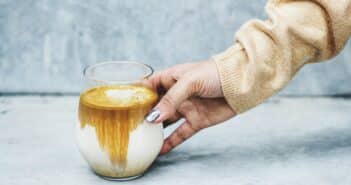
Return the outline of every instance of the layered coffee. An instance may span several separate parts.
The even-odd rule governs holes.
[[[79,117],[80,123],[78,127],[78,141],[81,152],[95,172],[101,175],[111,177],[125,177],[138,175],[147,169],[155,159],[162,145],[163,137],[162,126],[159,124],[151,124],[144,121],[145,116],[156,103],[158,96],[153,90],[140,85],[117,85],[113,86],[101,86],[90,89],[81,94],[79,106]]]

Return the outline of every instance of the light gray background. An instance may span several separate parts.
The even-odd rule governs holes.
[[[147,63],[159,70],[177,63],[205,59],[229,47],[233,41],[233,35],[240,25],[252,17],[264,18],[264,0],[111,0],[0,0],[0,166],[1,177],[0,184],[12,185],[25,184],[78,184],[99,185],[116,183],[102,180],[93,174],[77,150],[74,140],[74,123],[78,122],[76,113],[78,97],[1,96],[5,92],[49,92],[78,93],[81,85],[80,78],[83,67],[98,61],[111,60],[135,60]],[[320,97],[306,98],[279,97],[225,123],[199,133],[169,154],[158,159],[149,172],[142,178],[124,184],[243,184],[324,184],[351,184],[351,136],[350,99],[341,99]],[[333,62],[306,66],[282,93],[291,95],[313,95],[345,93],[351,93],[351,43]],[[176,127],[169,127],[164,133],[168,134]]]
[[[231,45],[235,31],[242,23],[251,18],[264,18],[264,0],[249,1],[245,0],[151,0],[144,1],[132,0],[112,0],[108,1],[74,0],[0,0],[0,92],[79,92],[81,72],[86,65],[105,60],[134,60],[143,62],[151,65],[157,70],[179,63],[204,59],[224,50]],[[283,92],[283,94],[304,95],[313,95],[347,93],[351,93],[351,44],[349,43],[342,53],[332,62],[306,66]]]

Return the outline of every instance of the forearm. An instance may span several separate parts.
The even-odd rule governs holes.
[[[241,113],[255,106],[268,98],[284,87],[304,64],[326,60],[334,56],[342,50],[351,33],[351,0],[341,0],[337,2],[329,0],[312,0],[306,1],[280,0],[271,0],[267,5],[266,9],[269,15],[269,20],[265,21],[253,20],[243,25],[236,35],[236,43],[226,51],[213,57],[216,63],[220,76],[222,88],[225,98],[231,106],[237,113]]]

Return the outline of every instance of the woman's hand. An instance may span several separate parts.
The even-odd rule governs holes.
[[[149,114],[145,120],[156,123],[163,122],[166,127],[182,118],[185,119],[184,123],[180,126],[165,140],[160,153],[163,154],[167,153],[175,147],[202,129],[209,127],[235,116],[235,112],[232,110],[223,97],[219,77],[215,63],[211,61],[204,61],[206,62],[180,64],[153,75],[145,82],[150,86],[158,91],[161,96],[161,100]]]

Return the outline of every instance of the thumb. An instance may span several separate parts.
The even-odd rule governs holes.
[[[167,92],[161,99],[151,112],[147,115],[146,120],[146,121],[156,123],[160,123],[170,118],[175,114],[177,109],[181,103],[194,94],[193,89],[189,80],[181,79],[179,79]]]

